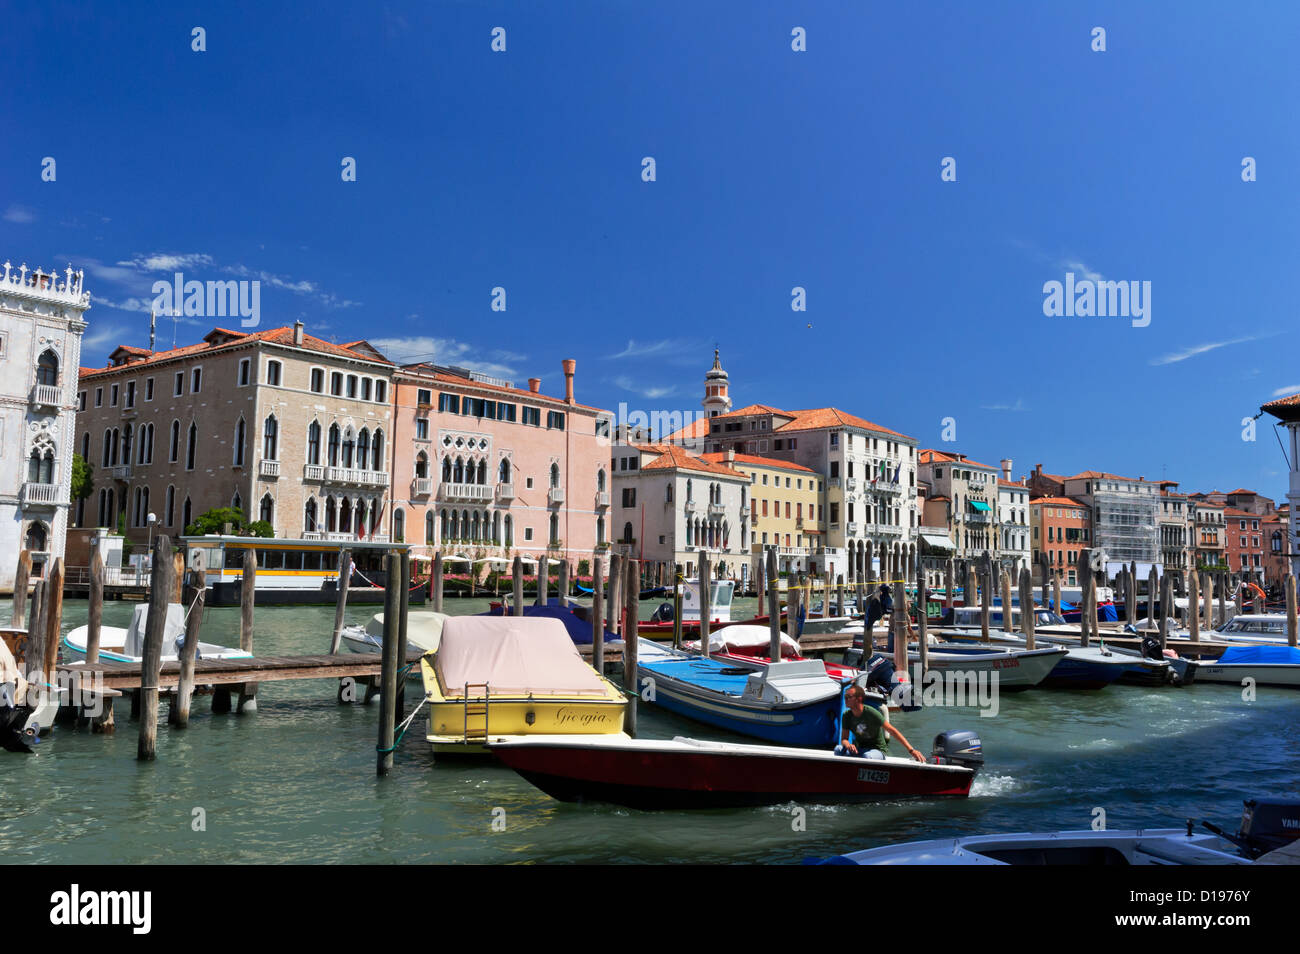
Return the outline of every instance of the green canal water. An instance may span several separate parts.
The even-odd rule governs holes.
[[[560,804],[493,762],[433,759],[422,739],[423,710],[396,755],[394,772],[383,780],[374,775],[378,705],[337,705],[334,680],[263,684],[255,714],[212,716],[206,696],[199,698],[188,730],[160,726],[156,763],[136,762],[136,724],[119,708],[117,735],[101,736],[59,725],[34,757],[0,753],[0,860],[9,863],[276,863],[791,862],[895,841],[987,832],[1087,828],[1100,807],[1110,828],[1178,826],[1188,817],[1207,818],[1234,829],[1244,797],[1300,794],[1300,692],[1264,689],[1249,703],[1233,687],[1209,685],[1157,690],[1116,686],[1093,692],[1034,691],[1003,695],[997,717],[983,719],[973,707],[902,714],[897,722],[913,743],[926,751],[936,731],[973,727],[984,740],[986,765],[968,800],[901,801],[807,810],[801,831],[795,807],[646,813],[609,806]],[[333,608],[264,608],[258,610],[255,650],[268,654],[320,653],[328,647]],[[640,731],[644,737],[730,736],[644,705]],[[238,609],[208,609],[204,623],[204,641],[237,644]],[[65,606],[65,629],[85,623],[86,603],[71,599]],[[132,604],[105,606],[105,624],[126,626]],[[486,600],[456,600],[448,610],[464,614],[486,609]],[[362,623],[375,608],[355,607],[348,617]],[[207,830],[193,831],[196,808],[203,810]],[[754,601],[740,600],[737,616],[753,613]],[[408,708],[420,700],[414,683],[407,690]],[[10,618],[8,602],[0,604],[0,620]]]

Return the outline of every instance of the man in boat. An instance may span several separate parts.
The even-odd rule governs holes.
[[[841,743],[835,750],[837,754],[873,759],[884,759],[888,751],[888,735],[893,735],[916,761],[926,762],[925,756],[911,745],[900,731],[889,720],[886,706],[877,707],[865,705],[865,691],[857,685],[852,685],[846,691],[845,696],[847,707],[842,716],[842,734]]]

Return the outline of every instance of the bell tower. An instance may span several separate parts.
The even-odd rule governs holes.
[[[727,372],[723,369],[720,363],[719,350],[715,348],[714,362],[711,369],[707,372],[705,380],[705,395],[702,403],[706,416],[710,418],[727,412],[732,408],[732,402],[729,396],[729,380]]]

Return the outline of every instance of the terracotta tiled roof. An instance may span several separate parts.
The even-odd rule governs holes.
[[[934,449],[923,449],[919,451],[919,463],[950,463],[973,466],[998,472],[999,468],[965,458],[959,458],[955,455],[950,454]]]
[[[1261,516],[1252,512],[1232,507],[1225,507],[1225,515],[1236,517],[1245,517],[1253,519],[1261,519]]]
[[[1088,505],[1072,498],[1055,496],[1034,498],[1030,500],[1031,505],[1064,506],[1081,508],[1085,510],[1089,509]]]
[[[808,430],[841,426],[854,427],[892,435],[909,440],[913,439],[901,433],[832,407],[815,408],[781,413],[795,419],[777,429],[778,432]]]
[[[1196,502],[1199,506],[1220,509],[1227,509],[1225,504],[1213,501],[1203,498],[1198,498]]]
[[[143,359],[104,368],[88,369],[83,376],[96,376],[130,369],[131,371],[164,362],[201,353],[210,353],[259,341],[263,341],[292,346],[294,330],[290,325],[278,328],[249,333],[216,328],[206,336],[203,342],[160,351],[154,351],[123,345],[114,350],[114,354],[124,351],[134,355],[144,355]],[[354,359],[358,359],[392,365],[385,359],[358,353],[345,346],[340,346],[304,333],[302,347],[308,350]]]
[[[458,375],[432,370],[432,366],[422,364],[403,366],[400,370],[425,381],[437,382],[464,387],[480,388],[506,395],[554,404],[560,407],[569,407],[592,411],[600,411],[604,409],[577,403],[569,404],[562,398],[546,395],[529,390],[495,384],[467,378]]]
[[[945,495],[939,495],[926,498],[927,502],[932,501],[948,501],[951,499]]]
[[[1005,487],[1022,490],[1028,490],[1027,486],[1017,481],[1009,481],[1002,478],[998,478],[998,483],[1000,487]]]
[[[732,477],[744,478],[748,476],[730,468],[702,459],[688,452],[680,446],[668,444],[637,445],[642,452],[657,453],[656,457],[641,467],[642,470],[674,469],[712,473]]]
[[[810,468],[787,461],[759,456],[736,453],[733,461],[737,464],[746,463],[754,466],[769,467],[815,474],[817,472]],[[712,462],[725,464],[727,460],[727,453],[712,452],[698,455],[701,459]]]
[[[1242,488],[1237,489],[1229,492],[1229,494],[1234,496],[1243,495],[1257,496],[1257,494],[1253,491]]]
[[[1261,405],[1261,411],[1272,413],[1284,419],[1293,419],[1296,411],[1300,409],[1300,392]]]

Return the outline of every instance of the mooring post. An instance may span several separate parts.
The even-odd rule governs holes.
[[[1219,580],[1219,584],[1217,588],[1218,616],[1218,625],[1222,626],[1226,619],[1226,593],[1228,585],[1228,579],[1226,574],[1218,574]]]
[[[702,656],[707,659],[711,656],[709,643],[711,616],[711,563],[710,556],[707,550],[700,550],[699,555],[700,624],[699,649]]]
[[[1053,593],[1052,598],[1054,602],[1054,611],[1059,615],[1063,617],[1061,602],[1061,589],[1062,583],[1060,571],[1052,571],[1052,581]]]
[[[535,605],[546,607],[549,595],[549,561],[547,556],[543,554],[538,559],[537,588]]]
[[[611,552],[606,601],[606,633],[618,634],[622,632],[619,623],[622,611],[618,596],[621,591],[622,558],[618,551]]]
[[[945,593],[944,606],[945,610],[951,610],[954,605],[955,569],[955,560],[950,556],[945,563]]]
[[[26,610],[32,563],[31,551],[24,549],[20,551],[14,585],[12,627],[20,629],[25,628],[26,620]]]
[[[1199,572],[1194,567],[1188,574],[1189,639],[1194,643],[1200,641],[1200,599]]]
[[[919,551],[916,557],[915,571],[917,590],[917,598],[916,605],[920,672],[922,676],[928,669],[928,604],[925,575],[925,571]],[[914,685],[919,687],[921,679],[916,679]]]
[[[1159,578],[1154,562],[1150,569],[1148,577],[1148,629],[1155,630],[1158,581]]]
[[[569,562],[567,558],[561,558],[558,567],[558,577],[557,584],[559,603],[561,607],[567,606],[569,593]]]
[[[179,662],[178,686],[170,712],[170,722],[179,729],[188,726],[195,680],[195,663],[202,621],[206,590],[204,569],[200,567],[187,572],[181,601],[186,610],[185,635]]]
[[[836,610],[835,615],[842,618],[845,614],[845,579],[843,573],[836,575]]]
[[[775,547],[766,549],[765,560],[767,587],[767,601],[769,620],[769,661],[776,661],[782,658],[781,636],[782,630],[780,619],[780,601],[778,585],[777,555]]]
[[[991,622],[991,591],[993,583],[991,560],[986,550],[980,570],[982,578],[979,585],[981,614],[981,637],[984,642],[989,642]]]
[[[1095,592],[1095,582],[1090,566],[1090,548],[1083,548],[1078,551],[1076,559],[1077,573],[1081,586],[1080,625],[1080,646],[1086,648],[1090,645],[1091,633],[1091,615],[1089,609],[1089,605],[1095,606],[1096,601]]]
[[[103,557],[97,547],[91,557],[89,574],[87,644],[86,649],[86,665],[91,666],[99,662],[99,652],[102,629],[102,620],[104,588],[104,566]]]
[[[628,734],[635,738],[637,733],[639,695],[640,691],[638,661],[638,619],[639,611],[638,562],[629,557],[626,561],[625,582],[626,612],[623,640],[624,688],[631,695],[628,701],[626,725]]]
[[[411,565],[410,550],[402,549],[400,556],[401,577],[400,581],[399,612],[396,659],[399,672],[395,687],[395,717],[399,722],[405,720],[405,669],[407,665],[408,641],[409,600],[411,581]]]
[[[1041,601],[1044,606],[1049,606],[1049,576],[1052,576],[1050,565],[1046,550],[1042,550],[1040,556]],[[1059,614],[1059,606],[1055,609]]]
[[[240,592],[241,609],[240,624],[240,649],[252,654],[253,648],[257,561],[254,549],[250,546],[245,551]],[[256,711],[257,707],[256,699],[257,682],[240,683],[236,711],[240,713]]]
[[[65,574],[63,557],[57,557],[50,572],[46,594],[45,629],[45,655],[41,662],[46,681],[53,685],[61,636],[64,579]]]
[[[592,666],[600,674],[604,674],[604,558],[596,554],[593,559],[591,624],[593,649],[592,656]]]
[[[1293,573],[1288,572],[1285,578],[1284,587],[1286,602],[1287,630],[1288,644],[1292,647],[1297,647],[1297,602],[1296,579]]]
[[[803,594],[801,583],[796,573],[792,569],[787,575],[786,601],[787,607],[787,623],[786,627],[790,636],[798,641],[801,636],[800,620]]]
[[[1012,603],[1012,584],[1009,570],[1003,566],[1001,575],[1003,630],[1007,633],[1013,633],[1015,628],[1013,620]],[[1022,617],[1026,611],[1026,607],[1022,605],[1021,609]]]
[[[674,562],[673,569],[674,588],[673,595],[673,647],[681,650],[683,641],[682,604],[682,586],[683,578],[676,565]]]
[[[905,580],[900,579],[901,574],[891,574],[889,579],[897,581],[897,597],[894,601],[893,625],[894,641],[894,663],[896,671],[901,675],[908,673],[908,638],[909,634],[908,603]]]
[[[139,694],[139,730],[137,759],[144,761],[154,760],[156,756],[160,672],[163,640],[166,627],[168,607],[173,589],[172,574],[171,545],[169,537],[164,534],[155,538],[150,582],[149,607],[141,663],[141,680]]]
[[[444,612],[444,586],[445,568],[441,549],[435,555],[432,570],[432,578],[433,608],[435,612]]]
[[[330,655],[337,654],[341,643],[341,632],[344,622],[351,576],[351,555],[350,550],[344,549],[339,553],[338,562],[338,571],[335,615],[330,647]],[[343,694],[341,685],[340,694],[340,702]]]
[[[1166,570],[1161,579],[1161,587],[1160,610],[1158,625],[1162,652],[1167,647],[1168,633],[1168,620],[1173,607],[1174,593],[1174,577]]]
[[[523,561],[522,556],[517,554],[513,559],[512,572],[511,615],[518,617],[523,616],[524,583],[523,576]]]
[[[1019,593],[1021,612],[1021,627],[1027,650],[1035,650],[1035,617],[1033,605],[1033,588],[1031,571],[1027,566],[1021,568],[1019,582]]]
[[[381,661],[380,713],[377,752],[377,776],[386,776],[391,769],[393,762],[396,710],[397,655],[399,634],[400,598],[399,588],[391,585],[395,578],[400,581],[400,562],[396,554],[390,551],[384,559],[387,580]]]
[[[27,623],[28,640],[23,666],[30,681],[32,676],[39,680],[46,653],[45,641],[46,635],[45,616],[47,581],[38,578],[32,591]]]

